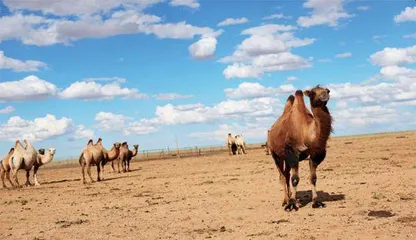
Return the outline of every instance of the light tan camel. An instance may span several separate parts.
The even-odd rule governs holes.
[[[275,123],[270,130],[268,141],[268,145],[271,151],[275,163],[279,170],[284,192],[284,197],[282,205],[286,211],[297,210],[296,197],[296,188],[299,182],[298,169],[300,161],[305,160],[309,155],[310,176],[310,180],[312,187],[312,208],[325,207],[325,204],[319,201],[316,189],[316,183],[317,179],[316,172],[316,168],[325,159],[327,141],[332,130],[332,118],[326,105],[329,100],[329,89],[318,86],[303,93],[300,90],[296,91],[295,98],[292,94],[288,98],[283,112],[281,116]],[[303,94],[309,98],[313,115],[307,109],[303,98]]]
[[[226,141],[227,147],[228,147],[229,155],[235,155],[237,150],[237,145],[235,143],[235,138],[231,135],[233,134],[229,133],[228,134]]]
[[[102,140],[100,137],[95,145],[91,139],[88,141],[87,145],[83,150],[79,158],[79,163],[82,168],[82,180],[84,184],[86,183],[85,174],[85,167],[87,167],[87,173],[92,183],[93,181],[91,174],[91,165],[97,165],[97,182],[102,180],[100,176],[101,172],[101,166],[103,167],[107,161],[111,160],[111,161],[118,157],[119,151],[120,143],[114,143],[111,151],[106,150],[102,145]]]
[[[133,145],[134,148],[133,151],[129,150],[127,142],[124,142],[121,144],[119,158],[121,162],[123,170],[123,172],[129,172],[130,170],[130,162],[133,157],[137,155],[139,145],[137,144]]]
[[[236,135],[235,139],[235,143],[237,147],[237,154],[246,154],[246,147],[245,149],[246,144],[245,141],[241,135]]]
[[[25,185],[28,186],[30,185],[29,176],[30,171],[33,165],[37,160],[37,156],[38,154],[34,147],[31,145],[29,141],[25,140],[24,141],[26,145],[24,148],[21,144],[20,141],[16,141],[13,154],[10,158],[10,170],[17,187],[21,187],[18,181],[18,175],[17,177],[18,170],[22,169],[26,170],[26,181]]]
[[[0,169],[0,174],[2,181],[2,186],[3,188],[7,188],[7,186],[5,184],[5,176],[13,188],[14,185],[10,178],[10,159],[14,151],[14,148],[11,148],[8,154],[1,160]]]
[[[37,160],[34,164],[34,174],[33,176],[36,187],[40,185],[37,178],[37,174],[39,167],[47,164],[51,162],[53,159],[56,152],[56,149],[54,148],[49,148],[47,153],[45,155],[45,149],[39,149],[38,152],[38,156]]]

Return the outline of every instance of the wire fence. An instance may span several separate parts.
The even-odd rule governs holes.
[[[209,146],[199,146],[182,148],[178,149],[174,148],[173,149],[168,147],[164,149],[159,149],[139,150],[138,154],[131,161],[144,161],[149,160],[170,159],[179,158],[196,157],[212,155],[221,153],[228,152],[228,147],[224,145],[211,145]],[[64,164],[66,162],[71,162],[78,161],[79,156],[70,157],[59,159],[57,159],[60,164]],[[247,150],[263,148],[262,144],[261,143],[257,144],[247,144],[246,147]]]
[[[199,146],[176,149],[172,149],[168,148],[164,149],[157,149],[145,150],[139,151],[138,155],[132,160],[148,160],[167,159],[176,158],[197,157],[211,155],[220,153],[224,152],[228,152],[228,147],[219,145],[213,145],[209,146],[197,147]],[[250,144],[246,146],[246,150],[263,148],[261,144]]]

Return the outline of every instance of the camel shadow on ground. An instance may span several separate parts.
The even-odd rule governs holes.
[[[120,175],[112,177],[106,177],[101,181],[111,181],[119,179],[130,178],[136,178],[139,176],[137,175],[121,175],[122,173]]]
[[[43,185],[54,184],[59,183],[70,182],[74,182],[82,180],[80,178],[76,178],[74,179],[68,179],[56,180],[40,183]]]
[[[328,202],[339,201],[345,200],[345,194],[330,194],[326,192],[320,191],[317,192],[318,196],[318,199],[324,203]],[[299,199],[300,207],[303,207],[312,202],[312,191],[310,190],[306,191],[299,191],[295,194],[297,194],[297,199]]]

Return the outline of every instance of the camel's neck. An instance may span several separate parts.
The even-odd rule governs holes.
[[[138,151],[137,147],[136,149],[135,147],[132,151],[132,155],[133,157],[137,155]]]
[[[332,130],[332,118],[326,106],[321,107],[313,108],[312,109],[312,111],[314,116],[316,127],[316,140],[314,146],[315,149],[319,151],[324,151],[326,148],[327,141],[329,137]]]
[[[119,154],[119,149],[113,146],[113,148],[109,151],[108,152],[108,157],[110,161],[111,161],[117,158]]]
[[[37,155],[41,158],[40,159],[39,165],[44,165],[50,163],[53,159],[54,155],[53,155],[49,153],[48,153],[44,155],[39,155],[41,154]]]

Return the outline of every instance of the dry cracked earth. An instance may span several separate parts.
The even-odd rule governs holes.
[[[149,161],[137,161],[132,164],[132,172],[119,174],[110,172],[110,168],[106,167],[105,181],[82,185],[80,167],[47,167],[40,169],[39,178],[42,186],[17,189],[0,189],[0,239],[210,239],[416,239],[416,132],[405,132],[337,138],[330,139],[327,157],[318,169],[318,189],[320,197],[328,206],[322,209],[312,209],[310,200],[311,195],[308,177],[308,162],[302,162],[300,168],[300,182],[297,194],[301,207],[297,212],[285,212],[281,207],[282,191],[277,170],[271,157],[260,149],[250,151],[247,155],[231,156],[226,153],[205,157]],[[24,173],[20,172],[20,181],[24,182]],[[94,168],[93,177],[97,176]]]

